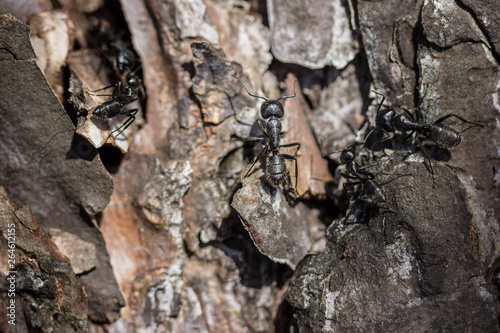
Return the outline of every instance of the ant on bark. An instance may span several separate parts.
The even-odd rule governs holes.
[[[345,166],[347,173],[343,172],[339,173],[349,182],[343,184],[344,189],[350,198],[348,210],[344,222],[346,224],[354,224],[367,223],[370,216],[370,211],[372,206],[383,208],[388,212],[397,213],[385,205],[386,201],[386,197],[381,188],[381,186],[385,185],[405,175],[397,175],[397,177],[382,184],[380,184],[374,180],[375,176],[372,172],[365,169],[364,159],[361,160],[361,164],[356,161],[356,154],[355,147],[364,143],[355,143],[339,151],[334,151],[323,155],[323,158],[335,153],[341,153],[340,158],[341,164]],[[361,185],[357,189],[356,185]]]
[[[372,172],[364,169],[364,165],[360,165],[356,160],[355,146],[362,144],[360,143],[355,143],[340,151],[335,151],[322,155],[325,157],[332,154],[340,152],[341,153],[340,158],[341,164],[345,166],[347,173],[341,172],[342,177],[348,180],[356,180],[344,184],[344,188],[348,194],[359,199],[361,199],[371,204],[378,205],[382,204],[386,201],[386,197],[380,188],[380,185],[374,180],[375,176]],[[352,191],[348,190],[348,186],[358,185],[361,184],[361,189],[354,195],[352,195]]]
[[[403,132],[410,132],[402,141],[408,140],[414,133],[418,133],[417,139],[420,144],[425,140],[429,140],[433,142],[440,148],[453,148],[461,143],[461,134],[469,129],[477,126],[484,127],[484,125],[476,122],[469,121],[453,113],[447,114],[441,117],[431,124],[426,123],[422,113],[418,107],[415,109],[416,117],[407,109],[403,106],[399,106],[405,113],[396,115],[395,111],[391,109],[380,110],[386,96],[375,91],[374,92],[382,96],[382,101],[378,106],[375,120],[376,128],[369,132],[365,139],[366,140],[375,129],[379,129],[386,137],[376,141],[372,146],[372,148],[378,143],[390,137],[389,133],[397,130]],[[455,117],[465,123],[473,124],[461,132],[446,124],[441,123],[451,117]],[[426,156],[430,161],[429,153],[420,145],[422,150]],[[430,168],[431,175],[433,173],[432,166]]]
[[[146,97],[145,86],[136,74],[140,67],[137,67],[134,71],[128,72],[125,77],[126,84],[125,88],[120,80],[114,85],[107,86],[103,88],[99,89],[93,92],[101,91],[109,88],[114,87],[113,93],[111,95],[111,100],[102,103],[95,108],[93,114],[97,118],[103,120],[113,118],[120,115],[123,116],[127,116],[128,118],[121,126],[111,132],[111,136],[114,132],[118,132],[117,136],[127,129],[134,121],[139,108],[123,110],[124,106],[138,100],[143,101]],[[97,95],[100,96],[110,96],[108,95]]]
[[[395,111],[391,109],[380,110],[386,96],[374,91],[377,94],[382,95],[382,100],[377,109],[376,121],[376,128],[380,129],[388,138],[390,136],[389,132],[393,132],[397,130],[404,132],[411,131],[405,139],[412,136],[415,132],[419,133],[418,141],[430,140],[437,144],[439,148],[451,148],[456,146],[461,143],[461,138],[460,134],[473,127],[479,126],[484,128],[484,125],[476,122],[469,121],[453,113],[447,114],[441,117],[431,124],[425,123],[422,113],[418,108],[415,109],[416,115],[416,120],[410,111],[403,106],[399,107],[406,113],[395,116]],[[441,123],[451,117],[455,117],[465,123],[474,125],[469,127],[465,131],[459,132],[450,126]]]
[[[93,27],[92,32],[97,36],[97,45],[99,52],[104,59],[112,64],[115,69],[117,69],[120,74],[123,74],[126,70],[130,71],[135,65],[136,58],[133,52],[129,50],[125,42],[118,38],[112,36],[104,26],[100,18],[98,24]],[[112,62],[109,58],[113,58]]]
[[[128,86],[123,89],[120,81],[115,86],[110,100],[102,103],[95,108],[93,114],[97,118],[103,120],[113,118],[119,115],[127,116],[128,118],[121,126],[111,132],[110,137],[113,133],[118,132],[117,136],[127,129],[134,121],[139,108],[123,110],[124,106],[138,99],[132,88]],[[110,87],[106,87],[105,89]]]
[[[266,155],[273,154],[267,158],[266,169],[266,181],[274,187],[278,186],[284,182],[289,176],[289,172],[286,167],[286,160],[295,160],[295,176],[296,174],[295,190],[297,189],[298,177],[298,172],[297,157],[287,154],[280,153],[280,148],[287,147],[297,146],[297,153],[301,146],[300,142],[296,142],[285,144],[280,144],[280,140],[282,136],[282,124],[280,120],[284,117],[284,108],[280,101],[288,98],[292,98],[296,96],[295,89],[292,95],[283,96],[276,99],[271,99],[251,93],[241,79],[235,75],[232,75],[240,81],[247,92],[250,96],[266,100],[261,107],[260,114],[264,120],[260,119],[256,120],[261,131],[265,135],[262,137],[249,137],[244,139],[245,142],[259,141],[263,147],[244,177],[248,176],[255,164],[259,159],[264,151]],[[267,122],[263,121],[267,119]]]

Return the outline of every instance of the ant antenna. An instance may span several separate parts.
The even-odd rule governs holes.
[[[481,123],[476,123],[470,122],[474,125],[472,125],[468,127],[464,130],[459,133],[461,134],[470,129],[476,127],[485,127],[485,125]]]
[[[263,99],[267,101],[268,101],[268,98],[261,96],[255,94],[250,92],[247,88],[243,81],[239,77],[234,74],[232,76],[238,79],[242,84],[247,92],[250,96]]]
[[[363,142],[356,142],[352,144],[341,150],[339,150],[323,154],[321,155],[324,157],[326,157],[332,154],[342,152],[345,150],[352,148],[355,148],[357,146],[362,145],[365,143]]]
[[[386,98],[386,97],[384,94],[380,93],[377,91],[372,89],[372,92],[383,97],[382,98],[381,102],[378,105],[376,112],[376,118],[379,114],[379,112]],[[378,127],[375,127],[366,135],[364,140],[363,141],[363,145],[364,145],[370,136],[377,128]],[[380,142],[380,140],[377,140],[370,148],[370,149],[374,149],[373,148],[376,144]]]
[[[374,90],[371,91],[378,95],[382,96],[382,100],[380,104],[378,105],[377,110],[377,115],[380,109],[383,104],[384,100],[385,102],[386,97],[385,95],[378,92]]]
[[[296,84],[297,80],[295,78],[294,83],[294,93],[291,95],[290,95],[279,97],[276,101],[282,100],[280,99],[292,98],[296,96]]]
[[[233,74],[232,76],[238,79],[242,84],[247,92],[250,96],[263,99],[266,101],[270,100],[269,99],[263,96],[257,95],[253,93],[250,92],[242,80],[237,76]],[[296,97],[296,84],[297,80],[295,78],[294,83],[294,92],[292,95],[282,96],[275,100],[277,101],[284,99]]]
[[[335,153],[338,153],[342,151],[343,150],[339,150],[335,151],[327,153],[322,154],[322,157],[326,157]]]

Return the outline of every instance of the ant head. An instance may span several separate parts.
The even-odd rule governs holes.
[[[267,100],[262,104],[260,112],[263,119],[267,119],[273,116],[277,118],[283,118],[284,116],[284,110],[283,106],[279,101],[275,100]]]
[[[296,96],[295,89],[295,81],[294,84],[294,91],[293,95],[282,96],[275,100],[269,99],[263,96],[260,96],[250,92],[247,88],[241,79],[237,76],[233,74],[232,76],[238,79],[242,84],[249,95],[253,97],[259,98],[265,100],[261,107],[261,115],[263,119],[267,119],[273,116],[277,118],[284,118],[284,109],[282,103],[278,101],[283,99],[295,97]]]
[[[388,132],[392,132],[394,130],[391,122],[395,115],[395,111],[391,109],[385,109],[383,110],[379,110],[379,112],[378,112],[375,120],[377,127],[381,128],[386,131]]]
[[[340,159],[342,164],[345,164],[355,159],[355,150],[353,146],[349,146],[341,151],[341,154]]]

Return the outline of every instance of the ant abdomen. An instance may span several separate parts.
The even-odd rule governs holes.
[[[367,179],[363,184],[362,188],[363,194],[362,198],[371,204],[378,205],[385,203],[386,199],[386,198],[379,185],[375,181],[371,179]]]
[[[93,116],[94,116],[102,120],[111,118],[118,114],[122,106],[122,105],[119,101],[115,100],[111,100],[103,103],[99,105],[94,109]]]
[[[286,165],[285,158],[279,154],[273,154],[268,158],[266,166],[266,178],[267,182],[274,186],[278,186],[284,181],[287,171]]]
[[[448,125],[444,124],[436,124],[432,126],[429,132],[428,137],[430,139],[434,142],[441,148],[451,148],[456,146],[461,143],[461,137],[458,131]]]

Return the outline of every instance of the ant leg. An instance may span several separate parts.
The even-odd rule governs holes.
[[[281,145],[279,146],[280,148],[283,147],[290,147],[297,146],[297,150],[295,152],[295,156],[297,156],[297,154],[301,146],[301,143],[299,142],[293,142],[295,143],[290,143]]]
[[[293,160],[295,161],[295,177],[296,179],[295,190],[297,193],[298,177],[298,167],[297,158],[298,157],[287,154],[281,154],[282,157],[286,159]],[[300,143],[299,146],[300,148]]]
[[[257,122],[259,127],[261,131],[264,135],[268,136],[265,128],[265,124],[263,120],[262,119],[258,119]]]
[[[127,74],[128,75],[135,75],[138,71],[142,69],[142,63],[138,63],[140,64],[138,65],[137,65],[135,69]],[[138,61],[140,62],[140,60]]]
[[[352,176],[342,172],[340,172],[341,176],[347,179],[358,179],[358,177]]]
[[[122,85],[121,82],[117,82],[116,84],[107,86],[103,88],[96,90],[92,91],[92,93],[93,93],[111,88],[111,87],[115,87],[112,94],[104,94],[94,95],[97,96],[111,96],[114,98],[119,95],[122,89]]]
[[[416,108],[415,110],[417,117],[417,122],[421,122],[425,123],[424,117],[422,113],[419,108]]]
[[[115,87],[116,85],[117,84],[113,84],[96,90],[91,91],[94,92],[96,92],[108,89],[112,87]],[[110,96],[108,95],[97,95],[100,96]]]
[[[269,145],[265,145],[260,152],[256,158],[247,172],[244,176],[245,177],[247,177],[250,172],[253,168],[256,163],[260,158],[260,157],[264,151],[265,150],[267,150],[268,146]],[[258,138],[261,139],[263,138]]]
[[[390,134],[386,130],[382,128],[378,128],[380,130],[381,130],[384,135],[386,135],[386,137],[384,137],[378,140],[371,145],[370,150],[374,150],[372,149],[376,146],[375,145],[379,143],[387,140],[390,138]],[[377,128],[375,128],[369,132],[365,138],[364,142],[362,143],[364,144],[368,138],[371,133]]]
[[[347,149],[349,149],[355,147],[359,145],[363,145],[365,143],[356,142],[341,150],[334,151],[327,153],[322,153],[322,156],[325,157],[326,157],[332,154],[342,152]]]
[[[378,92],[374,90],[371,91],[378,95],[382,96],[382,99],[380,103],[377,108],[377,115],[378,115],[382,105],[383,105],[384,100],[385,102],[386,97],[385,95]]]
[[[377,129],[381,130],[386,137],[384,137],[378,140],[371,145],[370,150],[373,150],[376,144],[377,144],[386,140],[390,137],[390,135],[387,130],[378,126],[377,126],[371,130],[365,137],[364,142],[363,140],[363,145],[367,143],[366,142],[375,129]],[[378,95],[382,96],[382,101],[378,104],[377,108],[376,113],[377,120],[380,115],[381,117],[380,111],[386,98],[386,96],[374,90],[371,91],[375,93]]]
[[[443,116],[434,122],[434,124],[438,124],[451,117],[455,117],[460,120],[466,123],[472,124],[474,126],[471,126],[464,130],[463,132],[467,131],[469,129],[478,126],[483,127],[486,125],[476,122],[469,121],[455,114],[451,113],[444,116]]]
[[[386,185],[398,179],[403,177],[412,176],[411,174],[396,174],[396,177],[385,182],[378,185],[382,186]],[[383,173],[382,172],[378,174],[387,175],[393,175],[395,174]]]
[[[365,160],[364,156],[362,156],[360,157],[361,161],[361,165],[357,171],[356,169],[356,173],[361,174],[368,177],[369,179],[373,179],[375,178],[375,174],[372,172],[365,169],[368,167],[370,167],[378,164],[365,165]],[[358,178],[360,177],[355,177]]]
[[[246,142],[264,141],[263,139],[265,138],[262,137],[246,137],[248,138],[244,138],[243,141]],[[264,142],[263,145],[265,145]]]
[[[420,143],[420,148],[423,153],[424,153],[425,157],[425,158],[428,163],[427,164],[424,160],[424,164],[429,172],[431,173],[433,180],[434,178],[434,171],[432,165],[432,161],[430,156],[426,148],[421,144]]]
[[[265,142],[265,138],[261,137],[245,137],[247,138],[243,138],[243,142],[246,143],[259,142],[264,146],[264,150],[268,151],[267,150],[268,146]],[[257,159],[259,158],[262,152],[262,150],[257,158]],[[255,164],[256,160],[252,163]],[[254,147],[253,145],[252,149],[253,151],[253,147]],[[249,171],[250,173],[250,170]]]
[[[415,132],[414,130],[412,131],[406,136],[402,139],[402,142],[404,142],[410,139],[410,138]]]
[[[135,117],[137,113],[140,110],[137,108],[133,109],[120,111],[120,115],[124,115],[128,116],[128,119],[118,128],[110,133],[112,134],[116,132],[118,132],[119,133],[115,136],[117,137],[122,133],[134,122],[136,118]]]
[[[361,182],[359,181],[355,182],[347,182],[343,184],[344,191],[351,197],[353,197],[357,194],[355,192],[353,195],[353,191],[348,189],[348,187],[349,187],[361,184]],[[362,197],[361,196],[361,191],[359,191],[358,194],[359,195],[358,198]],[[354,179],[356,178],[351,178]]]
[[[326,157],[335,153],[338,153],[342,151],[343,150],[337,150],[339,151],[335,151],[327,153],[322,154],[322,157]]]

